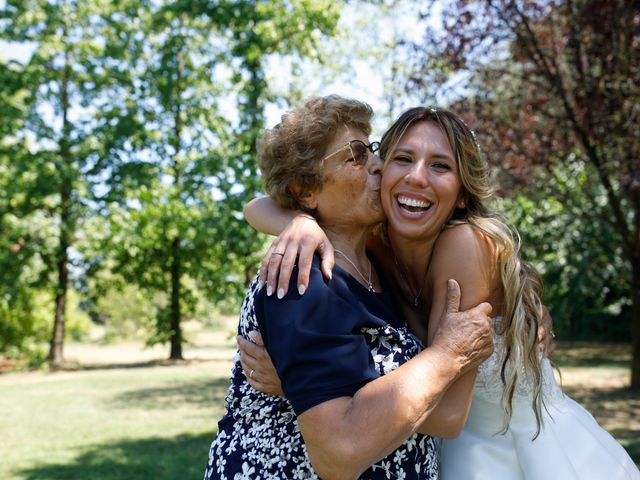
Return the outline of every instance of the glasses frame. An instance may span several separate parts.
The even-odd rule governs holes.
[[[352,143],[359,143],[363,145],[370,153],[375,155],[380,149],[380,142],[376,141],[369,143],[368,145],[364,142],[360,140],[352,140],[340,147],[335,151],[325,156],[321,161],[323,161],[347,149],[350,151],[353,162],[357,165],[364,165],[364,163],[359,163],[356,159],[355,155],[352,148]]]

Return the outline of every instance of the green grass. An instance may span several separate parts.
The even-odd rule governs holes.
[[[4,412],[0,420],[0,457],[0,478],[5,479],[175,479],[201,478],[206,462],[209,444],[213,438],[217,419],[221,415],[224,395],[228,384],[228,378],[215,375],[211,363],[193,365],[67,372],[48,375],[35,374],[32,378],[0,378],[0,411]]]
[[[206,465],[209,446],[215,434],[218,420],[222,415],[233,353],[232,343],[225,332],[205,338],[207,346],[193,346],[186,348],[185,356],[194,360],[173,365],[162,361],[167,349],[144,350],[138,346],[103,346],[69,345],[66,356],[83,364],[72,371],[11,373],[0,376],[0,479],[5,480],[74,480],[95,479],[100,480],[201,479]]]
[[[629,366],[631,358],[630,345],[622,344],[582,343],[560,343],[560,347],[553,357],[554,361],[561,367],[563,390],[588,410],[606,430],[620,442],[638,466],[640,466],[640,394],[636,392],[632,393],[627,387],[630,380]]]
[[[74,370],[54,373],[40,372],[0,374],[0,480],[147,480],[151,479],[172,480],[201,479],[204,471],[209,445],[215,434],[216,424],[223,411],[223,400],[227,388],[233,350],[229,335],[207,333],[200,344],[187,348],[185,356],[192,361],[170,365],[161,360],[166,354],[166,350],[143,351],[138,347],[117,345],[105,346],[70,345],[66,352],[69,358],[76,358],[81,365]],[[629,393],[624,387],[629,372],[619,364],[627,355],[626,347],[613,351],[611,346],[566,347],[557,352],[567,392],[594,414],[600,423],[625,446],[636,462],[640,463],[640,397]],[[594,354],[600,360],[597,366],[592,365]]]

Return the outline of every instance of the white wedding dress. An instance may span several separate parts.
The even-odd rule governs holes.
[[[543,391],[546,410],[543,406],[543,424],[537,438],[533,440],[537,426],[531,404],[532,392],[528,384],[522,380],[518,385],[513,400],[513,411],[508,430],[503,434],[504,415],[501,403],[503,387],[500,375],[500,358],[503,346],[500,336],[494,334],[494,354],[480,366],[474,390],[473,400],[468,420],[460,436],[454,440],[442,440],[440,480],[617,480],[640,479],[640,472],[621,445],[607,432],[599,426],[590,413],[562,392],[555,379],[549,359],[542,359]]]

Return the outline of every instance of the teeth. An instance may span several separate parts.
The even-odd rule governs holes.
[[[424,201],[411,198],[404,196],[399,196],[398,201],[400,204],[412,207],[421,208],[428,208],[431,204]]]

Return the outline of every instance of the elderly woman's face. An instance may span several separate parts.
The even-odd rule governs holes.
[[[461,182],[455,156],[447,139],[440,127],[430,122],[422,121],[409,127],[390,156],[390,160],[385,167],[381,185],[381,201],[386,214],[390,230],[406,238],[423,239],[428,238],[439,233],[443,224],[448,220],[456,207],[462,207]]]
[[[367,151],[366,162],[363,157],[354,161],[354,154],[358,157],[358,151],[354,148],[345,147],[351,142],[357,140],[369,146],[369,141],[366,134],[355,128],[345,126],[338,131],[326,150],[328,157],[324,159],[324,182],[321,190],[314,195],[319,219],[323,224],[340,225],[355,227],[367,227],[380,222],[383,218],[383,213],[380,202],[381,160],[375,155]],[[364,160],[359,164],[358,160]]]

